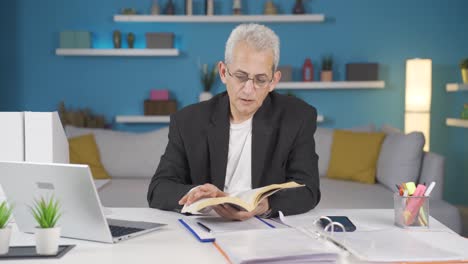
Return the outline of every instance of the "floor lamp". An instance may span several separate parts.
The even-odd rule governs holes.
[[[432,59],[410,59],[406,61],[406,78],[405,101],[405,133],[409,133],[415,131],[419,131],[423,133],[425,138],[425,142],[424,150],[429,152],[430,146],[430,112],[431,104],[432,82]]]

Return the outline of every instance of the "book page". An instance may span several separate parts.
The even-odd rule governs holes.
[[[218,197],[216,198],[203,198],[195,202],[188,206],[183,207],[181,212],[184,213],[196,213],[205,208],[211,206],[228,203],[233,204],[246,210],[250,209],[250,205],[236,197]]]
[[[274,184],[242,192],[232,195],[242,200],[251,205],[255,208],[260,201],[264,198],[269,196],[282,189],[300,187],[305,185],[300,185],[295,182],[287,182],[289,183],[278,184]]]
[[[250,190],[233,194],[227,197],[205,198],[199,200],[195,202],[189,206],[183,206],[181,213],[196,213],[205,208],[211,206],[227,203],[234,205],[234,207],[248,211],[251,211],[255,209],[260,199],[268,196],[281,189],[288,188],[292,188],[304,186],[305,185],[300,185],[295,182],[287,182],[289,183],[278,184],[274,184],[263,187]]]

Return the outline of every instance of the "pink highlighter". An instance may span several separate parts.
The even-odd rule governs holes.
[[[411,225],[414,221],[418,213],[420,208],[424,202],[426,198],[408,198],[410,199],[407,204],[406,208],[404,212],[404,217],[405,225]],[[426,190],[426,186],[419,183],[415,191],[412,196],[415,197],[424,197],[425,192]]]

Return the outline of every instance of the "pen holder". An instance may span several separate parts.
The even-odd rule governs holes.
[[[429,228],[429,197],[425,196],[401,196],[396,193],[394,196],[394,201],[395,225],[404,228]]]

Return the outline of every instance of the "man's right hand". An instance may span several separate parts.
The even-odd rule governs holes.
[[[216,186],[207,183],[207,184],[202,185],[197,187],[188,193],[180,199],[178,203],[181,205],[185,205],[188,206],[193,203],[203,198],[207,198],[222,197],[227,196],[227,194],[218,189]]]

